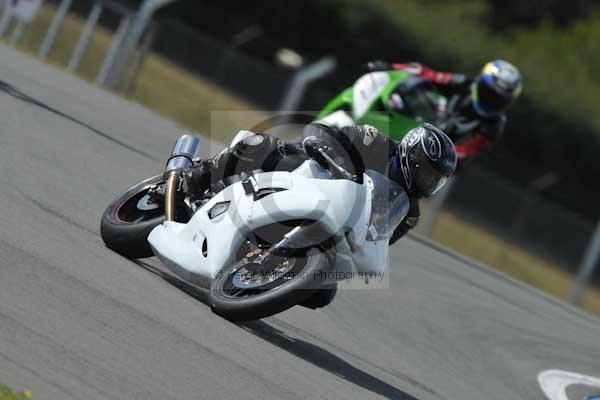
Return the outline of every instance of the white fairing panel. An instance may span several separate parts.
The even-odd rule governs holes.
[[[353,88],[353,103],[354,107],[353,114],[354,119],[360,119],[370,109],[372,105],[380,96],[390,81],[390,76],[385,72],[373,72],[362,76],[355,84]]]
[[[244,229],[248,226],[251,219],[252,205],[253,201],[251,197],[246,196],[243,188],[239,183],[228,187],[195,213],[187,224],[172,222],[165,222],[151,231],[148,240],[156,255],[170,268],[185,279],[199,284],[206,283],[215,276],[216,271],[231,263],[238,247],[244,239]],[[238,205],[212,220],[209,217],[208,212],[214,205],[226,201]],[[199,278],[203,278],[205,282],[195,282]],[[207,250],[203,255],[203,248]]]
[[[335,269],[341,271],[382,273],[387,265],[388,241],[370,242],[366,241],[370,210],[370,189],[367,176],[365,184],[358,184],[349,180],[331,179],[329,172],[320,167],[315,161],[308,160],[293,172],[273,172],[254,175],[251,181],[255,191],[268,188],[281,189],[264,197],[255,199],[253,194],[247,193],[239,182],[226,188],[198,210],[187,224],[165,222],[150,233],[148,240],[156,255],[172,270],[183,278],[206,287],[219,271],[235,262],[235,256],[248,232],[272,223],[294,219],[308,219],[317,220],[328,231],[338,238],[337,252]],[[229,201],[229,210],[211,220],[208,211],[217,204]]]
[[[342,110],[338,110],[314,122],[323,124],[329,126],[339,128],[350,126],[354,126],[355,122],[351,116],[347,112]]]

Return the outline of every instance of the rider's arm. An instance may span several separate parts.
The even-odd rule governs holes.
[[[468,81],[468,76],[464,74],[448,72],[437,71],[430,68],[429,67],[419,63],[393,63],[392,68],[396,70],[406,71],[423,78],[437,85],[443,85],[458,86],[463,84]]]
[[[377,71],[394,70],[405,71],[423,78],[437,85],[446,86],[444,85],[455,86],[459,86],[464,84],[469,81],[469,77],[464,74],[448,72],[437,71],[417,62],[405,63],[389,63],[381,61],[375,61],[367,63],[367,68],[372,71]]]
[[[313,123],[306,126],[303,131],[303,135],[305,143],[310,143],[312,147],[316,147],[315,140],[322,143],[333,150],[335,154],[345,160],[344,166],[353,172],[360,175],[367,169],[372,169],[382,173],[386,172],[388,163],[388,159],[383,154],[388,154],[392,145],[391,141],[385,136],[380,134],[375,128],[367,126],[352,126],[340,128],[336,128],[317,123]]]
[[[398,226],[395,230],[390,239],[389,245],[392,245],[405,235],[409,231],[415,227],[418,223],[420,215],[419,199],[414,195],[410,197],[409,210],[407,214],[403,220]]]

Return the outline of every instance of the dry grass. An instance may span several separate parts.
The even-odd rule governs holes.
[[[531,254],[516,246],[505,242],[493,234],[478,226],[470,224],[450,213],[444,212],[440,216],[434,228],[433,239],[470,257],[480,261],[528,284],[560,298],[566,297],[573,284],[573,276],[557,266]],[[593,289],[588,289],[583,299],[582,308],[600,316],[600,293]]]

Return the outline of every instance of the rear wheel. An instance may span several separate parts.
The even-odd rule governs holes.
[[[128,258],[141,258],[154,256],[151,248],[147,241],[150,231],[165,220],[164,213],[164,204],[150,193],[165,183],[162,174],[147,179],[133,186],[111,203],[102,216],[101,225],[101,236],[107,247]]]
[[[235,265],[219,273],[212,283],[209,295],[209,304],[214,312],[230,320],[243,321],[260,319],[286,310],[302,302],[312,296],[321,285],[327,274],[331,269],[333,260],[330,252],[324,252],[317,248],[310,248],[302,257],[288,258],[271,255],[264,261],[258,264],[254,257],[247,257]]]

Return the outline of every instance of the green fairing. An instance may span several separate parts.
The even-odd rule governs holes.
[[[352,87],[347,89],[342,92],[327,104],[323,110],[317,115],[317,119],[320,119],[336,111],[341,110],[351,111],[351,107],[353,99]]]
[[[398,85],[405,81],[411,76],[408,72],[402,71],[387,71],[390,81],[381,92],[377,99],[371,105],[366,113],[354,122],[357,124],[368,124],[376,127],[378,130],[394,140],[401,140],[407,132],[416,127],[423,122],[428,122],[435,123],[435,117],[417,114],[417,120],[411,117],[394,111],[390,111],[388,104],[388,100]],[[354,109],[353,96],[353,86],[342,92],[325,106],[325,107],[318,115],[317,120],[329,115],[338,110],[344,110],[352,115]],[[431,93],[439,102],[445,102],[445,98],[437,93]],[[431,114],[431,112],[425,112],[422,114]]]

